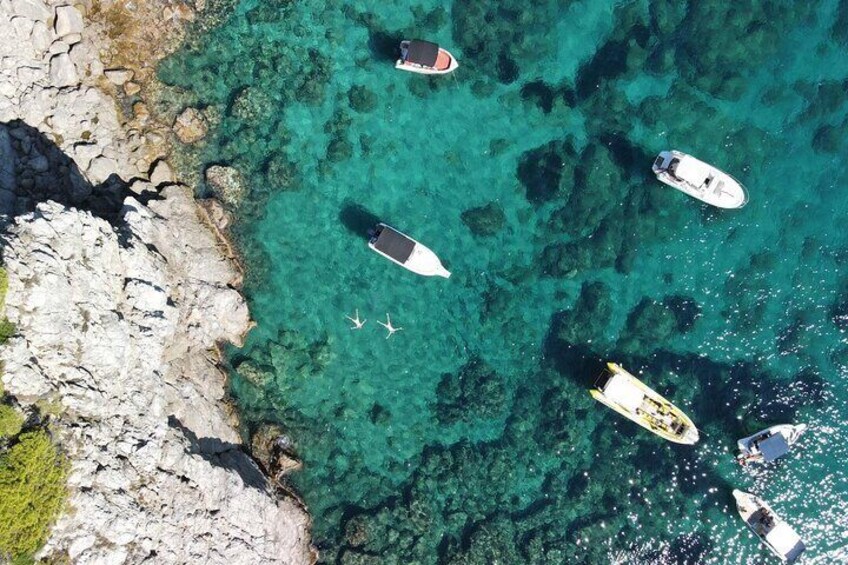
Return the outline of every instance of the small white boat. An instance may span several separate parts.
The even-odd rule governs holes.
[[[419,40],[405,40],[400,43],[401,58],[397,60],[395,68],[420,74],[433,75],[447,74],[455,70],[459,65],[457,60],[446,50],[431,42]]]
[[[785,563],[792,563],[804,552],[806,548],[799,535],[782,519],[774,513],[770,506],[758,497],[752,494],[743,492],[737,489],[733,491],[737,506],[738,513],[753,532],[767,547]]]
[[[437,276],[449,278],[452,274],[443,267],[437,255],[427,247],[399,231],[383,223],[379,223],[375,229],[369,241],[369,247],[376,252],[397,264],[417,274],[424,276]]]
[[[737,456],[737,461],[744,465],[750,462],[771,462],[785,455],[800,436],[808,427],[804,424],[795,425],[785,424],[770,427],[754,435],[739,440],[737,444],[740,452]]]
[[[708,164],[682,152],[673,150],[661,152],[655,160],[652,170],[660,181],[681,191],[692,197],[714,206],[727,209],[735,209],[743,207],[748,201],[748,196],[743,186],[728,174]]]
[[[698,442],[699,434],[693,422],[684,412],[618,365],[610,362],[589,393],[598,401],[659,436],[674,443],[692,445]]]

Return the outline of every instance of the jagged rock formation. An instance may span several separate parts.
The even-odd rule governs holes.
[[[64,552],[76,563],[198,562],[233,563],[307,562],[309,558],[306,514],[291,500],[275,501],[264,476],[243,450],[223,406],[223,380],[206,349],[219,339],[238,340],[249,319],[243,299],[226,285],[237,275],[217,254],[214,239],[195,222],[184,221],[196,212],[190,196],[175,186],[148,209],[131,198],[126,201],[120,226],[53,202],[40,204],[34,213],[21,216],[3,237],[10,282],[7,312],[21,334],[11,340],[5,352],[5,386],[23,403],[47,400],[61,404],[62,445],[72,459],[70,512],[59,520],[46,549],[47,554]]]
[[[309,516],[296,500],[279,496],[241,445],[225,396],[225,376],[217,366],[216,344],[223,341],[239,342],[251,324],[245,302],[236,290],[241,276],[201,218],[190,189],[181,185],[165,160],[167,152],[162,135],[138,128],[141,109],[127,122],[102,88],[130,85],[135,73],[126,69],[105,69],[97,54],[109,50],[83,22],[86,1],[76,6],[41,0],[0,0],[0,208],[4,262],[10,278],[6,312],[19,330],[3,351],[3,387],[23,404],[53,407],[59,414],[52,420],[61,446],[71,460],[68,511],[59,519],[41,556],[70,558],[74,563],[305,563],[315,560],[309,539]],[[220,225],[227,221],[209,213]]]

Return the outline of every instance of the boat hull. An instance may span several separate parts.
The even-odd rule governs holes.
[[[713,206],[724,209],[738,209],[744,207],[748,201],[748,195],[743,185],[729,174],[715,167],[684,153],[674,150],[661,152],[655,160],[652,169],[658,180],[696,199]],[[675,176],[670,171],[669,167],[674,159],[681,160],[685,159],[687,164],[707,174],[709,179],[708,183],[697,185]]]
[[[651,425],[648,421],[606,396],[602,390],[595,388],[589,391],[593,398],[646,429],[668,441],[684,445],[694,445],[700,439],[697,429],[692,421],[685,413],[655,391],[634,377],[628,372],[614,363],[608,363],[609,370],[616,375],[624,375],[647,397],[662,403],[684,424],[686,432],[681,434],[674,434]]]

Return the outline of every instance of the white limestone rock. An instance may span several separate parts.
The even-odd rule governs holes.
[[[69,53],[70,49],[70,45],[65,41],[60,39],[53,42],[50,46],[48,50],[49,53],[52,54]]]
[[[17,17],[12,19],[12,25],[14,29],[16,35],[21,38],[28,38],[32,34],[34,23],[33,21],[25,17]]]
[[[19,67],[17,71],[18,84],[22,84],[31,85],[36,83],[43,77],[43,73],[41,69],[33,67]]]
[[[54,29],[57,36],[62,37],[72,34],[81,34],[84,28],[83,17],[77,8],[73,6],[58,6],[55,11],[55,18]]]
[[[217,339],[237,339],[249,322],[244,300],[224,282],[236,275],[222,266],[205,271],[193,266],[215,242],[204,229],[191,214],[177,218],[193,206],[190,192],[174,185],[154,213],[133,199],[127,199],[119,226],[55,203],[40,204],[37,212],[20,217],[3,237],[10,283],[6,311],[20,333],[9,341],[3,378],[5,389],[25,403],[44,398],[56,398],[68,412],[56,421],[72,462],[69,505],[76,510],[60,518],[43,553],[67,552],[76,563],[137,563],[155,554],[157,563],[309,563],[308,516],[293,502],[272,497],[266,480],[245,453],[220,401],[224,394],[224,377],[207,358],[206,351]]]
[[[38,53],[42,53],[48,49],[53,40],[52,34],[46,24],[46,23],[39,21],[35,21],[30,39],[32,47],[34,47]]]
[[[132,70],[120,68],[122,69],[108,69],[104,71],[106,78],[113,84],[117,86],[123,85],[134,77],[134,73]]]
[[[92,184],[98,184],[107,180],[110,175],[114,174],[117,167],[116,162],[112,159],[103,155],[93,158],[87,169],[87,175]]]
[[[22,16],[31,20],[47,21],[51,15],[51,11],[45,2],[38,0],[12,0],[11,5],[12,14]]]
[[[150,183],[157,187],[166,184],[175,183],[175,178],[174,174],[168,163],[163,159],[158,159],[153,166],[150,175]]]
[[[0,82],[0,96],[8,98],[13,98],[18,91],[18,88],[14,82],[8,80]]]
[[[50,60],[50,80],[53,86],[61,88],[64,87],[76,86],[80,82],[74,65],[70,57],[67,53],[62,53],[54,56]]]

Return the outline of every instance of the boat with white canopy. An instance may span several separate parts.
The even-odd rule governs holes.
[[[693,445],[699,440],[699,433],[693,422],[684,412],[615,363],[607,363],[607,370],[600,376],[590,394],[597,400],[624,416],[665,439],[675,443]]]
[[[805,551],[806,547],[798,534],[783,519],[776,515],[769,505],[757,496],[736,489],[732,492],[736,502],[738,513],[753,532],[769,549],[785,563],[792,563]]]
[[[655,160],[652,169],[658,180],[692,197],[714,206],[727,209],[735,209],[743,207],[748,201],[748,196],[744,187],[735,179],[728,174],[715,167],[684,153],[674,150],[661,152]]]
[[[379,223],[373,231],[369,241],[369,247],[379,254],[397,264],[417,274],[424,276],[437,276],[445,278],[449,278],[452,274],[444,268],[438,256],[428,248],[405,234],[383,223]]]

